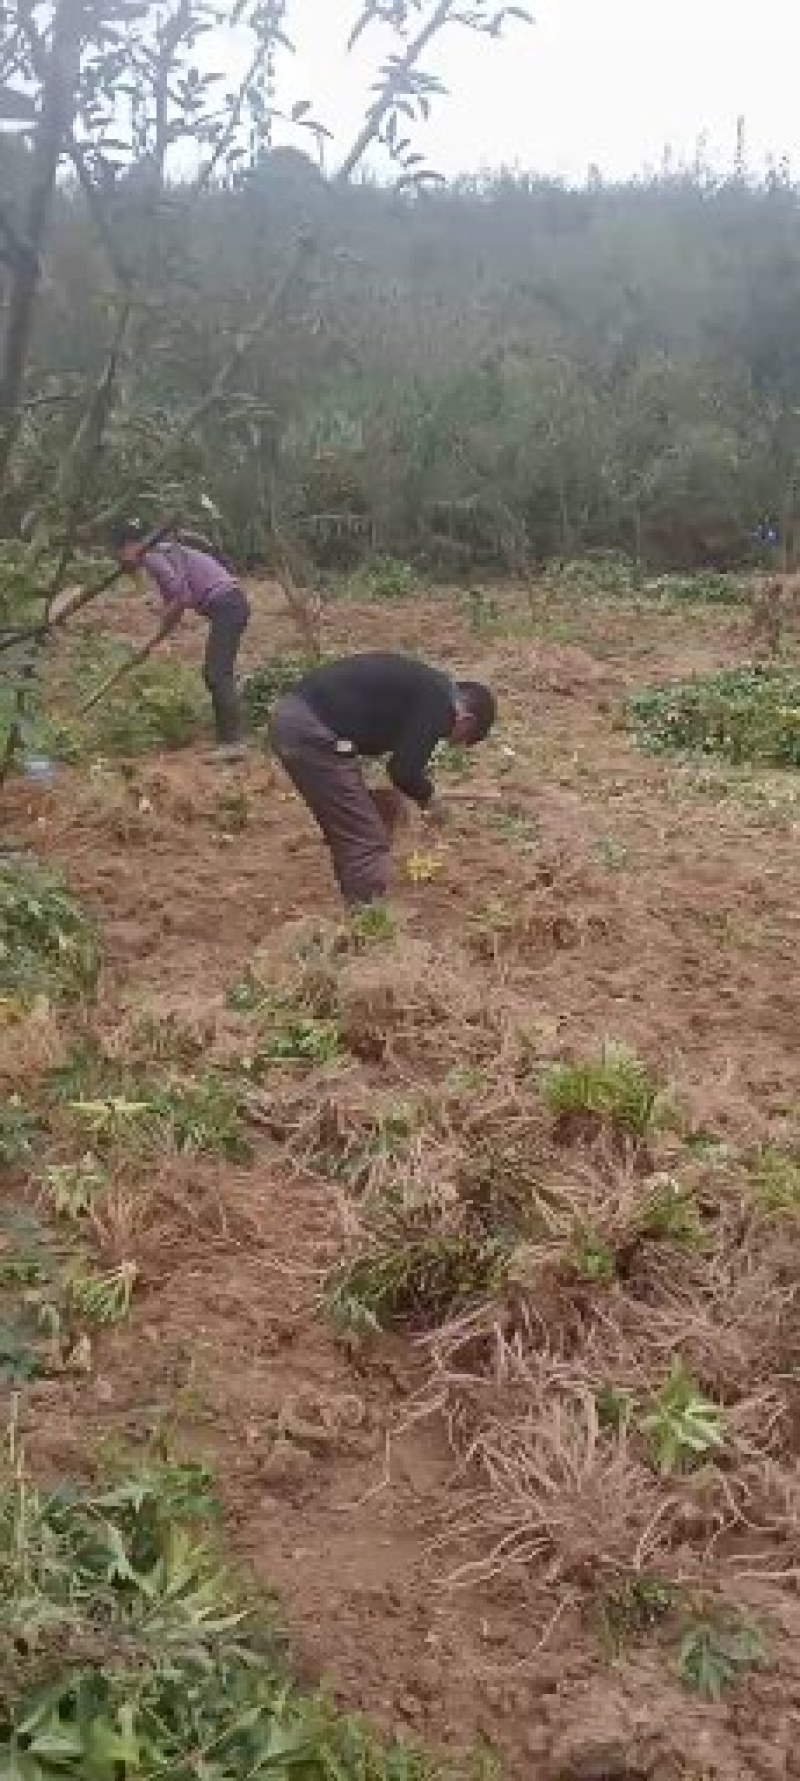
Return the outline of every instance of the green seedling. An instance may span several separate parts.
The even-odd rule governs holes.
[[[641,1418],[640,1426],[649,1443],[654,1462],[664,1477],[685,1468],[725,1449],[726,1431],[724,1414],[721,1408],[703,1395],[680,1360],[675,1360],[668,1380],[655,1400],[653,1409]]]
[[[649,1238],[670,1240],[690,1248],[701,1248],[705,1239],[700,1210],[692,1193],[683,1189],[670,1177],[663,1177],[652,1189],[644,1205],[641,1221],[642,1233]]]
[[[41,1178],[41,1186],[58,1216],[77,1221],[93,1210],[96,1200],[108,1185],[108,1177],[90,1152],[80,1162],[75,1164],[53,1165],[46,1167]]]
[[[705,1698],[715,1702],[750,1669],[763,1663],[766,1658],[766,1645],[760,1629],[736,1613],[728,1613],[708,1619],[698,1620],[687,1628],[681,1640],[678,1659],[679,1674],[685,1685]]]
[[[130,1312],[134,1288],[138,1275],[137,1265],[133,1262],[124,1262],[108,1273],[90,1271],[72,1274],[69,1284],[69,1299],[75,1311],[90,1321],[103,1325],[115,1325],[125,1320]]]

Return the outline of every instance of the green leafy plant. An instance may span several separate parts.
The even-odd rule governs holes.
[[[693,1194],[668,1176],[656,1181],[646,1198],[641,1215],[641,1230],[644,1235],[656,1239],[667,1239],[690,1248],[700,1248],[704,1241],[704,1229],[699,1207]]]
[[[640,1426],[649,1443],[654,1462],[664,1476],[693,1465],[712,1454],[721,1452],[726,1446],[725,1418],[721,1407],[704,1396],[680,1360],[675,1360],[667,1381],[654,1401],[653,1408],[640,1418]]]
[[[101,1325],[117,1324],[125,1320],[129,1314],[138,1270],[135,1262],[124,1262],[105,1274],[91,1270],[72,1273],[69,1284],[69,1295],[73,1309],[82,1316]]]
[[[259,1067],[273,1063],[300,1063],[308,1065],[322,1066],[335,1060],[341,1049],[341,1038],[336,1020],[274,1008],[271,1014],[271,1025],[260,1041],[255,1061]]]
[[[66,1100],[68,1113],[101,1153],[118,1150],[143,1159],[168,1144],[182,1154],[209,1154],[246,1162],[251,1154],[240,1106],[241,1094],[235,1083],[213,1072],[166,1083],[152,1081],[147,1072],[140,1074],[92,1050],[75,1053],[66,1068],[52,1079],[57,1093]],[[83,1090],[70,1099],[70,1090]]]
[[[96,1148],[104,1153],[116,1149],[143,1154],[152,1149],[158,1142],[161,1123],[161,1109],[155,1098],[130,1099],[125,1096],[113,1094],[91,1100],[82,1097],[68,1103],[68,1110],[82,1134],[88,1135]]]
[[[779,767],[800,766],[800,676],[795,669],[752,666],[727,670],[686,682],[676,682],[638,694],[629,701],[628,712],[639,741],[657,752],[674,750],[720,756],[735,764],[749,763]]]
[[[218,794],[215,805],[215,823],[224,834],[232,835],[244,833],[250,825],[251,811],[250,802],[245,791],[238,789],[230,789]]]
[[[679,1674],[685,1685],[709,1700],[718,1701],[726,1690],[734,1685],[746,1671],[763,1663],[767,1656],[765,1641],[759,1628],[736,1612],[723,1611],[708,1618],[696,1620],[685,1629],[680,1643],[678,1661]]]
[[[565,594],[591,595],[604,597],[613,596],[628,598],[636,592],[640,581],[636,566],[633,561],[622,553],[611,550],[600,549],[591,555],[548,564],[545,580],[548,587]]]
[[[92,1154],[88,1153],[80,1162],[72,1164],[49,1165],[44,1169],[41,1179],[41,1187],[57,1215],[75,1221],[79,1220],[93,1209],[96,1200],[108,1185],[108,1176],[96,1161]]]
[[[739,605],[746,603],[749,591],[747,577],[734,573],[706,569],[687,574],[672,573],[653,578],[649,576],[644,588],[644,593],[678,605],[704,604],[716,606]]]
[[[577,1116],[589,1116],[640,1139],[645,1137],[654,1124],[660,1109],[661,1091],[659,1084],[646,1065],[621,1045],[606,1043],[598,1060],[585,1060],[555,1065],[544,1076],[543,1091],[546,1104],[558,1121]]]
[[[351,597],[375,601],[389,601],[406,599],[420,592],[420,583],[417,571],[410,565],[389,556],[376,556],[366,565],[348,578],[345,590]]]
[[[205,1529],[212,1507],[208,1475],[198,1466],[151,1465],[101,1491],[37,1491],[13,1453],[17,1471],[0,1494],[0,1602],[12,1659],[5,1665],[2,1755],[9,1774],[31,1781],[116,1781],[125,1773],[153,1781],[160,1776],[253,1781],[257,1775],[331,1781],[447,1781],[443,1767],[404,1746],[383,1746],[357,1723],[337,1713],[325,1700],[296,1689],[287,1671],[284,1640],[270,1604],[250,1601],[222,1565]]]
[[[90,994],[95,989],[100,967],[100,952],[93,922],[68,893],[61,880],[50,871],[31,862],[0,864],[0,994],[17,996],[30,1003],[40,994],[56,1000],[73,1000]]]
[[[310,657],[294,655],[276,655],[261,667],[251,672],[242,684],[242,705],[249,723],[255,729],[262,728],[268,721],[271,709],[278,698],[290,691],[309,669],[320,664]]]

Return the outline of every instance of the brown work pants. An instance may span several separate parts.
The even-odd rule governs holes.
[[[387,894],[390,872],[390,836],[380,817],[364,779],[355,753],[345,751],[336,737],[299,695],[289,694],[279,701],[272,714],[270,733],[275,753],[316,819],[330,850],[336,879],[347,906],[354,907],[382,899]]]

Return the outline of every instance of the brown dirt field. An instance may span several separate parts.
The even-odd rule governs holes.
[[[620,1219],[636,1189],[637,1160],[555,1137],[510,1062],[520,1029],[538,1062],[590,1052],[608,1035],[634,1049],[669,1087],[690,1126],[738,1149],[797,1136],[800,1060],[798,1046],[799,816],[789,777],[686,765],[640,754],[614,716],[627,688],[743,659],[746,617],[542,603],[533,629],[509,594],[507,632],[475,637],[454,594],[394,606],[333,604],[326,614],[326,648],[406,647],[493,681],[501,698],[501,728],[454,787],[490,796],[459,802],[436,840],[397,836],[396,946],[343,969],[353,1048],[315,1074],[276,1068],[262,1088],[252,1168],[175,1157],[147,1182],[139,1204],[117,1206],[108,1248],[136,1256],[142,1273],[131,1322],[99,1339],[92,1375],[31,1385],[22,1410],[33,1467],[92,1476],[108,1441],[140,1446],[162,1434],[218,1465],[231,1545],[239,1560],[279,1590],[304,1673],[325,1677],[345,1705],[454,1751],[482,1739],[499,1752],[509,1781],[800,1777],[800,1614],[796,1474],[799,1419],[797,1230],[744,1213],[738,1179],[722,1202],[718,1276],[702,1279],[703,1327],[693,1299],[695,1256],[665,1267],[647,1258],[605,1297],[589,1290],[548,1312],[547,1266],[534,1276],[546,1336],[532,1343],[488,1326],[477,1345],[500,1356],[501,1374],[481,1370],[457,1328],[435,1344],[399,1335],[352,1347],[340,1341],[318,1307],[319,1284],[347,1246],[358,1215],[341,1183],[319,1170],[314,1108],[353,1132],[374,1110],[432,1096],[447,1105],[416,1164],[449,1184],[473,1154],[518,1140],[533,1145],[531,1172],[613,1200]],[[135,783],[150,807],[123,829],[77,770],[63,770],[49,793],[15,782],[6,793],[5,827],[59,867],[100,922],[105,959],[95,1027],[113,1044],[145,1014],[176,1015],[210,1056],[242,1042],[223,995],[259,952],[276,978],[297,921],[340,919],[323,849],[310,818],[269,760],[258,753],[226,777],[192,750],[136,763]],[[659,1633],[608,1653],[587,1610],[586,1570],[628,1562],[630,1527],[615,1528],[642,1484],[641,1539],[654,1482],[630,1468],[599,1479],[594,1448],[577,1457],[548,1444],[554,1406],[614,1353],[631,1379],[650,1377],[661,1351],[683,1352],[731,1411],[744,1507],[729,1509],[737,1480],[694,1482],[654,1561],[698,1591],[722,1591],[768,1626],[770,1662],[711,1705],[684,1690]],[[244,665],[297,645],[273,588],[259,586]],[[252,814],[245,833],[226,836],[217,812],[221,782],[244,790]],[[564,1543],[522,1498],[525,1467],[553,1511],[576,1507]],[[436,852],[441,868],[431,882],[411,883],[401,861],[413,846]],[[666,1134],[651,1167],[704,1168]],[[198,660],[202,639],[189,629],[172,647]],[[482,1071],[481,1086],[453,1088],[454,1070]],[[512,1534],[507,1564],[492,1547]]]

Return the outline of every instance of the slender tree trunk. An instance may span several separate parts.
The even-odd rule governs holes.
[[[21,405],[41,275],[41,259],[50,217],[58,167],[74,118],[76,87],[80,63],[81,37],[86,0],[60,0],[53,21],[51,44],[43,72],[41,112],[33,147],[30,189],[24,225],[24,252],[13,270],[3,360],[0,370],[0,487],[4,479],[20,423]]]

